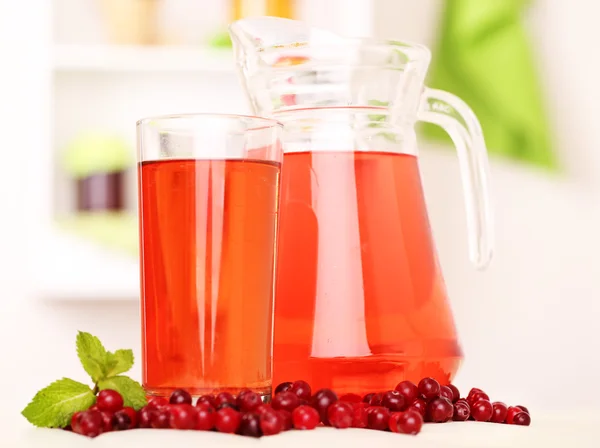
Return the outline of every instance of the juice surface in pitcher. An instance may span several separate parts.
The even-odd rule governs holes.
[[[393,389],[397,383],[405,379],[416,381],[425,376],[431,376],[446,384],[456,373],[462,357],[430,229],[416,156],[395,153],[338,151],[285,153],[282,174],[281,211],[275,310],[274,343],[274,385],[284,381],[307,379],[314,389],[328,387],[342,393],[364,393],[375,390]]]

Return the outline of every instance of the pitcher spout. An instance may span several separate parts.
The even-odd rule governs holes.
[[[344,39],[331,31],[310,27],[304,22],[285,18],[266,16],[240,19],[230,24],[229,31],[237,53],[249,55],[254,52],[262,51],[267,48],[283,48],[304,43],[330,43],[339,42]]]

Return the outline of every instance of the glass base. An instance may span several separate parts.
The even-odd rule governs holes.
[[[222,392],[228,392],[235,396],[236,396],[243,390],[249,389],[258,394],[264,403],[270,402],[272,394],[272,388],[270,387],[255,388],[251,387],[229,388],[191,388],[181,387],[189,392],[194,400],[204,395],[216,395]],[[154,388],[146,386],[144,388],[148,397],[152,397],[156,396],[163,397],[168,399],[172,393],[176,388],[168,387],[170,388]]]

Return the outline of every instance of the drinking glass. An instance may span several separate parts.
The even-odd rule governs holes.
[[[280,139],[281,126],[276,120],[236,115],[195,114],[149,118],[137,122],[139,165],[138,163],[143,385],[149,395],[168,396],[174,389],[183,388],[195,396],[226,391],[235,394],[246,387],[266,398],[271,394],[272,334],[275,253],[278,221],[279,184],[282,155]]]

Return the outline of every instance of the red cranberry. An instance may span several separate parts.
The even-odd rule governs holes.
[[[210,394],[206,394],[199,397],[197,401],[196,406],[199,406],[204,403],[208,404],[211,408],[216,408],[215,398],[214,396]]]
[[[419,413],[420,413],[423,418],[425,417],[427,407],[427,403],[421,398],[417,398],[410,404],[408,408],[409,410],[413,410]]]
[[[367,411],[367,404],[362,402],[358,403],[352,403],[353,409],[353,418],[352,427],[357,428],[366,428],[368,424]]]
[[[173,429],[188,430],[195,429],[197,425],[197,411],[192,405],[184,403],[185,404],[173,405],[170,409],[170,427]]]
[[[419,397],[419,391],[417,386],[410,381],[406,380],[399,383],[399,384],[394,388],[404,396],[406,403],[411,403]]]
[[[157,409],[162,408],[168,405],[169,403],[167,399],[163,397],[157,396],[150,398],[148,405],[151,408]]]
[[[453,401],[454,396],[452,390],[447,386],[441,386],[440,389],[440,397],[442,397],[447,398],[450,402],[454,402]]]
[[[307,382],[302,380],[298,380],[293,383],[289,390],[294,393],[302,400],[310,400],[311,396],[311,387]]]
[[[255,413],[246,413],[242,415],[238,431],[240,435],[248,436],[257,438],[261,436],[262,432],[260,424],[260,417]]]
[[[333,427],[342,429],[347,428],[351,426],[353,421],[353,408],[349,403],[343,402],[338,401],[329,406],[327,413],[329,422]]]
[[[132,424],[131,420],[127,414],[123,412],[119,411],[112,415],[111,424],[113,431],[121,431],[131,429],[131,424]]]
[[[90,411],[94,410],[95,411],[100,411],[100,410],[97,405],[98,404],[95,404],[93,405],[89,408],[86,410]]]
[[[514,406],[521,409],[522,411],[528,413],[526,414],[530,414],[529,409],[522,405],[517,405],[519,406]]]
[[[123,408],[123,399],[120,393],[116,391],[108,389],[104,389],[106,390],[101,390],[98,394],[96,404],[100,411],[105,411],[110,413],[114,413],[118,411]]]
[[[191,396],[186,390],[181,389],[178,389],[174,390],[170,397],[169,402],[171,404],[187,404],[191,405],[192,401],[192,397]]]
[[[271,404],[272,408],[276,410],[283,409],[291,412],[300,405],[300,401],[297,395],[290,391],[286,391],[278,394],[273,398]]]
[[[318,411],[321,420],[325,425],[329,425],[327,410],[330,405],[338,401],[338,397],[332,390],[328,389],[321,389],[314,394],[311,401],[311,405]]]
[[[236,404],[229,403],[225,402],[226,403],[220,403],[222,404],[218,405],[216,409],[217,411],[223,408],[227,408],[225,407],[231,408],[237,411],[239,411],[239,409]]]
[[[369,407],[367,410],[367,428],[375,430],[381,430],[383,431],[388,429],[390,414],[389,410],[387,408],[380,406],[375,407]]]
[[[472,388],[466,398],[466,400],[470,405],[472,402],[472,398],[474,394],[479,393],[484,393],[483,390],[482,390],[478,388]]]
[[[237,431],[240,424],[241,416],[239,412],[232,408],[226,407],[216,412],[215,421],[215,427],[219,432],[226,433],[234,433]]]
[[[469,419],[470,415],[470,407],[465,400],[459,400],[454,404],[453,419],[455,421],[465,421]]]
[[[306,405],[302,405],[293,410],[292,414],[293,428],[301,430],[311,430],[315,428],[319,423],[320,419],[319,414],[316,409]]]
[[[453,395],[451,401],[454,403],[460,399],[460,393],[458,389],[455,385],[451,384],[449,384],[445,387],[447,387],[451,390]]]
[[[83,413],[83,411],[81,412],[77,412],[72,415],[70,426],[72,431],[76,433],[79,433],[79,423],[82,417]]]
[[[507,413],[505,421],[507,424],[513,424],[513,422],[514,416],[521,412],[524,412],[518,407],[509,407],[507,411]]]
[[[236,405],[239,409],[239,405],[237,404],[239,401],[240,397],[243,397],[246,393],[251,392],[252,392],[251,389],[245,388],[241,390],[235,395],[236,401]]]
[[[398,433],[415,435],[419,433],[423,424],[423,419],[420,413],[410,410],[409,411],[392,413],[389,420],[389,427],[392,432]]]
[[[243,412],[249,412],[255,410],[258,406],[262,404],[262,400],[260,396],[256,393],[252,391],[246,391],[237,396],[237,407]]]
[[[496,402],[492,403],[493,413],[490,421],[496,423],[504,423],[507,415],[508,409],[507,405],[501,402]]]
[[[235,397],[230,393],[228,392],[220,392],[215,398],[214,403],[214,407],[218,410],[222,408],[224,404],[230,405],[235,409],[237,409]]]
[[[340,396],[338,401],[341,401],[349,403],[358,403],[362,402],[362,397],[356,394],[350,393]]]
[[[440,385],[436,380],[432,378],[426,377],[421,380],[418,385],[418,390],[422,397],[427,401],[431,400],[438,397],[440,392]]]
[[[381,406],[382,397],[382,393],[370,393],[364,396],[362,401],[366,403],[370,406]]]
[[[148,405],[141,408],[138,412],[137,419],[139,428],[151,428],[152,414],[155,410]]]
[[[205,402],[197,407],[197,419],[196,430],[200,430],[209,431],[213,429],[215,424],[216,412],[211,406]]]
[[[102,433],[103,424],[103,420],[100,411],[83,411],[81,415],[76,426],[77,428],[77,433],[88,437],[96,437]]]
[[[474,420],[481,422],[489,422],[493,414],[493,407],[489,400],[481,399],[474,403],[474,404],[471,408],[471,415]]]
[[[405,410],[407,406],[403,395],[399,391],[393,390],[395,391],[388,391],[384,393],[381,401],[381,405],[387,408],[392,412],[397,412]]]
[[[253,412],[257,413],[260,416],[265,412],[271,411],[272,409],[271,405],[267,403],[262,403],[254,409]]]
[[[112,423],[112,421],[114,414],[109,413],[105,411],[99,411],[101,414],[103,422],[102,429],[102,433],[109,432],[113,430]]]
[[[273,410],[269,410],[262,413],[259,417],[260,428],[262,432],[265,436],[278,434],[283,431],[284,423],[283,418],[279,415],[277,411]]]
[[[284,382],[280,384],[275,388],[274,395],[276,395],[279,393],[287,391],[292,388],[292,382]]]
[[[449,421],[453,417],[454,409],[452,402],[448,399],[444,397],[439,397],[432,400],[427,406],[427,411],[426,416],[429,421],[436,423],[441,423]]]
[[[137,425],[137,412],[131,407],[125,407],[119,412],[123,412],[126,413],[129,417],[131,421],[131,424],[129,429],[134,429]]]
[[[477,392],[473,394],[466,400],[472,407],[477,401],[482,400],[490,401],[489,397],[486,393],[482,392]]]
[[[513,418],[513,425],[529,426],[531,422],[531,418],[529,414],[525,412],[521,412],[516,414]]]
[[[283,431],[287,431],[293,429],[294,425],[293,420],[293,413],[290,412],[285,410],[277,410],[279,411],[275,411],[281,416],[283,423]]]
[[[152,428],[159,429],[164,429],[169,428],[170,422],[170,411],[166,408],[159,408],[161,409],[156,409],[152,412],[151,417],[151,424]]]

